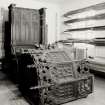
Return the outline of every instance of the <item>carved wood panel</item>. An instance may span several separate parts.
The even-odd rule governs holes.
[[[13,39],[12,37],[13,41],[15,41],[16,43],[23,44],[28,44],[39,43],[39,24],[40,26],[39,22],[40,22],[39,18],[39,14],[37,10],[29,9],[19,8],[15,8],[13,14],[14,15],[12,27],[13,27],[13,37],[12,35]]]

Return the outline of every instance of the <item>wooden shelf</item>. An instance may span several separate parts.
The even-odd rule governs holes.
[[[105,46],[105,42],[89,42],[88,44],[94,45],[97,46]]]
[[[66,43],[88,43],[86,44],[90,43],[90,40],[86,40],[74,39],[69,39],[65,40],[61,40],[57,42]]]
[[[105,3],[102,3],[94,5],[88,7],[75,10],[68,12],[65,14],[64,13],[64,17],[67,17],[74,14],[85,12],[91,10],[96,10],[94,11],[105,9]]]
[[[99,39],[100,40],[95,41],[94,39],[87,40],[83,39],[85,40],[75,39],[71,39],[69,40],[70,39],[64,40],[57,41],[64,44],[77,43],[82,43],[89,44],[97,46],[105,46],[105,39],[103,39],[103,41]]]
[[[64,14],[63,16],[68,18],[68,20],[64,21],[64,24],[69,25],[67,24],[72,24],[76,22],[79,22],[91,20],[105,20],[105,13],[100,13],[93,16],[82,17],[80,18],[70,19],[70,15],[71,16],[75,14],[86,12],[90,11],[91,10],[98,12],[100,11],[98,10],[104,10],[105,8],[105,2],[103,3],[102,3],[94,5],[84,8],[83,8],[76,10],[70,11]],[[91,44],[97,46],[105,46],[105,38],[93,38],[95,39],[87,40],[82,40],[78,39],[74,40],[76,39],[70,40],[63,40],[62,43],[84,43]],[[92,26],[88,27],[90,26],[85,27],[81,28],[83,27],[75,28],[70,28],[68,27],[69,28],[65,30],[64,33],[68,32],[69,34],[69,32],[84,31],[90,30],[97,31],[105,31],[105,25],[101,25],[103,26]]]
[[[105,42],[103,43],[104,42],[99,43],[93,42],[91,43],[87,43],[89,44],[97,46],[105,46]]]
[[[84,18],[80,18],[69,20],[63,22],[66,24],[70,24],[71,23],[83,21],[92,20],[102,20],[103,19],[104,21],[105,17],[105,13],[103,14],[101,14],[97,15]]]
[[[105,30],[105,26],[93,26],[95,27],[90,27],[80,28],[72,29],[68,29],[65,31],[63,32],[69,32],[76,31],[80,31],[93,30],[97,30],[95,31],[101,30]]]
[[[105,46],[105,38],[96,38],[92,39],[92,41],[88,44],[92,44],[98,46]]]

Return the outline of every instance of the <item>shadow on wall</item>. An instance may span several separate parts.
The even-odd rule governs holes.
[[[7,37],[9,32],[8,27],[8,10],[4,9],[5,8],[0,8],[0,59],[4,57],[7,53],[7,51],[6,53],[4,49],[7,48],[7,45],[9,43],[8,40],[9,41],[8,37]],[[7,41],[7,44],[5,42]]]

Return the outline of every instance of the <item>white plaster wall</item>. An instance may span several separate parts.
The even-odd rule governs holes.
[[[105,47],[103,46],[99,46],[95,47],[95,55],[100,57],[104,57],[105,59]]]
[[[68,26],[65,26],[63,23],[63,22],[65,19],[63,16],[63,14],[67,13],[66,12],[82,8],[86,7],[100,3],[105,2],[105,0],[65,0],[62,4],[60,8],[62,9],[61,14],[61,24],[62,24],[60,28],[61,29],[61,33],[66,29],[67,29]],[[96,37],[105,37],[105,31],[86,31],[88,32],[84,31],[78,31],[76,32],[71,32],[70,34],[70,38],[72,35],[72,38],[89,39]],[[88,56],[100,56],[105,57],[105,47],[99,47],[91,45],[85,44],[75,44],[76,48],[77,47],[86,49],[85,48],[89,49],[86,51],[88,52]],[[99,26],[97,25],[105,25],[105,20],[101,20],[103,21],[93,21],[95,22],[91,24],[94,26],[95,25]],[[78,25],[82,24],[81,25],[81,26],[84,24],[79,23],[81,24],[78,23],[80,22],[78,22],[73,26],[74,25],[70,26],[74,28],[79,26]],[[64,34],[61,35],[64,36]]]
[[[62,13],[60,14],[64,14],[65,12],[78,9],[90,6],[90,5],[94,5],[100,3],[105,2],[105,0],[64,0],[61,5]]]

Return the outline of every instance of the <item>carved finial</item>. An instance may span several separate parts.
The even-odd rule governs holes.
[[[7,8],[11,9],[9,8],[13,8],[17,5],[16,4],[12,4],[14,3],[10,4],[11,5]]]

